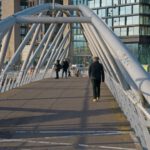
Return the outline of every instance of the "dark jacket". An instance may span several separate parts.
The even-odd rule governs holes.
[[[89,75],[90,79],[94,79],[104,82],[105,78],[104,73],[103,65],[97,61],[97,62],[92,63],[89,68]]]
[[[63,67],[60,65],[61,64],[57,62],[55,65],[55,71],[61,71],[59,70]]]
[[[67,71],[68,67],[69,69],[69,65],[68,61],[63,61],[62,65],[62,69]]]

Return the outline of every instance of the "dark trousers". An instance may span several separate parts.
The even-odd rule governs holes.
[[[96,99],[98,97],[100,97],[100,87],[101,83],[100,80],[92,79],[91,79],[93,90],[93,98]]]
[[[65,72],[65,76],[67,79],[67,70],[66,69],[64,70],[63,68],[62,73],[62,79],[63,77]]]
[[[59,71],[56,70],[56,79],[59,79]]]
[[[71,77],[71,73],[69,69],[68,73],[68,77]]]

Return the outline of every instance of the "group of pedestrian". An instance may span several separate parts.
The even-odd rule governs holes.
[[[93,62],[90,66],[88,71],[90,80],[91,80],[93,92],[93,102],[96,102],[100,100],[100,90],[101,82],[104,82],[105,78],[103,66],[99,61],[99,58],[97,57],[93,57]],[[67,77],[70,73],[69,69],[68,71],[69,65],[69,63],[66,58],[62,63],[63,64],[60,64],[60,60],[57,60],[56,65],[55,63],[56,79],[59,79],[59,73],[62,68],[62,77],[63,79],[65,73],[65,78],[67,78]]]
[[[67,59],[66,59],[61,63],[63,64],[60,64],[60,60],[57,60],[57,61],[54,67],[55,67],[56,77],[55,79],[59,79],[59,73],[61,69],[62,71],[62,77],[63,79],[65,73],[65,78],[69,77],[67,76],[72,76],[70,74],[69,67],[69,63]]]

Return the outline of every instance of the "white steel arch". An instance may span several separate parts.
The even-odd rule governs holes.
[[[71,44],[71,23],[80,23],[82,27],[82,31],[88,43],[91,54],[99,56],[100,60],[104,65],[106,77],[106,82],[111,91],[118,102],[119,106],[121,107],[128,119],[136,134],[139,138],[142,144],[143,148],[150,150],[150,145],[149,141],[150,137],[150,114],[149,110],[150,102],[150,75],[146,73],[137,60],[132,55],[125,45],[120,40],[98,16],[87,7],[83,5],[75,6],[64,6],[56,4],[55,7],[56,15],[52,17],[45,15],[47,11],[53,10],[53,4],[43,4],[32,8],[29,8],[5,19],[0,22],[0,39],[3,43],[1,51],[0,64],[0,91],[4,92],[11,89],[37,80],[41,80],[47,76],[49,69],[53,69],[54,62],[58,59],[62,60],[69,55]],[[24,39],[2,72],[4,62],[13,26],[21,23],[32,24],[32,26]],[[18,72],[11,74],[12,66],[17,63],[20,55],[26,45],[31,39],[31,42],[29,52],[26,59]],[[34,50],[33,49],[36,40],[39,35],[41,24],[50,24],[46,32],[43,36],[40,42]],[[36,58],[38,58],[34,71],[31,76],[28,72]],[[76,11],[79,16],[72,16],[72,11]]]

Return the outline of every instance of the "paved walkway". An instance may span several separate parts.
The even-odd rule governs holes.
[[[53,79],[48,79],[38,82],[33,83],[0,95],[0,150],[76,150],[74,149],[80,150],[84,149],[93,150],[138,150],[138,143],[134,137],[128,121],[126,119],[105,84],[102,84],[102,100],[95,103],[91,101],[92,95],[91,86],[87,78],[72,78],[70,79],[61,79],[57,80]]]

